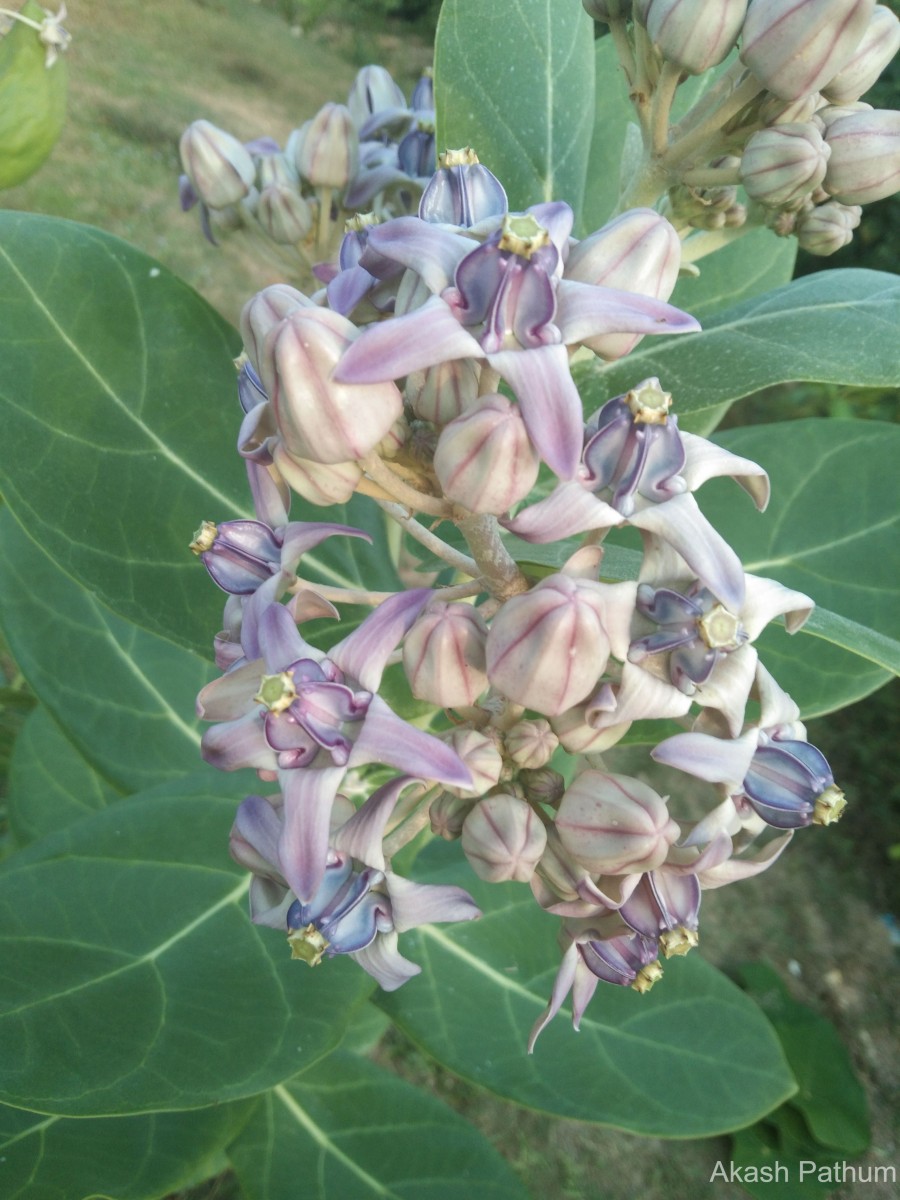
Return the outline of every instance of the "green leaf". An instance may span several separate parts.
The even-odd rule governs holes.
[[[524,1053],[529,1030],[547,1006],[559,962],[555,920],[538,909],[527,888],[520,885],[487,885],[471,877],[462,881],[485,912],[481,920],[449,928],[425,926],[408,936],[407,952],[423,966],[423,975],[395,993],[375,998],[396,1023],[428,1053],[453,1072],[522,1105],[561,1116],[607,1124],[636,1133],[670,1137],[704,1137],[750,1123],[782,1102],[796,1088],[772,1029],[752,1001],[696,953],[667,963],[664,978],[648,995],[601,984],[576,1034],[563,1014],[542,1033],[532,1057]],[[431,882],[460,882],[459,858],[443,866],[443,847],[431,847],[416,860],[416,877]]]
[[[117,1200],[155,1200],[205,1179],[223,1169],[225,1147],[237,1134],[253,1108],[255,1100],[218,1105],[188,1113],[158,1113],[129,1117],[81,1120],[42,1115],[0,1105],[0,1183],[4,1200],[92,1200],[98,1197],[113,1197]]]
[[[698,501],[727,541],[736,549],[749,573],[773,578],[810,596],[824,611],[812,617],[810,633],[787,638],[778,630],[767,630],[758,644],[764,662],[809,717],[844,706],[882,685],[897,668],[900,633],[900,585],[894,565],[900,502],[896,464],[900,448],[900,427],[877,422],[810,419],[731,431],[714,439],[726,448],[763,465],[771,476],[772,498],[765,514],[758,514],[729,481],[711,480],[698,494]]]
[[[199,769],[200,730],[193,713],[196,694],[214,673],[208,661],[117,616],[65,574],[18,526],[7,510],[0,513],[0,620],[13,654],[36,694],[88,762],[113,786],[129,793]]]
[[[801,1117],[785,1105],[763,1122],[737,1132],[729,1158],[723,1165],[724,1174],[715,1178],[728,1178],[732,1162],[738,1170],[745,1191],[759,1200],[816,1200],[830,1195],[841,1178],[841,1169],[846,1163],[846,1156],[833,1153],[810,1138]]]
[[[15,742],[9,773],[8,817],[15,840],[21,846],[53,832],[109,805],[121,797],[122,793],[93,769],[64,734],[45,708],[39,706],[30,714]]]
[[[338,1044],[353,1011],[372,992],[372,980],[351,961],[335,959],[315,972],[292,960],[278,931],[252,926],[247,913],[248,876],[230,860],[227,846],[239,783],[229,777],[188,779],[139,794],[32,845],[5,861],[0,876],[0,1101],[66,1116],[100,1116],[197,1107],[243,1098],[267,1089],[320,1059]]]
[[[769,229],[756,229],[702,258],[695,265],[699,268],[700,276],[681,276],[669,302],[693,314],[705,327],[724,310],[738,303],[788,284],[792,277],[797,251],[796,239],[778,238]]]
[[[593,118],[594,56],[591,23],[578,0],[520,0],[514,5],[487,4],[480,0],[445,0],[440,12],[435,45],[435,94],[438,150],[472,146],[482,161],[504,184],[512,211],[550,200],[564,200],[578,213],[581,208]]]
[[[738,969],[738,980],[756,1000],[776,1030],[798,1084],[798,1090],[788,1103],[802,1114],[812,1138],[820,1143],[851,1156],[860,1155],[870,1143],[870,1132],[866,1094],[854,1072],[849,1054],[834,1026],[807,1006],[793,1000],[777,973],[765,963],[748,963]]]
[[[329,1200],[333,1197],[351,1197],[355,1200],[464,1200],[527,1200],[527,1193],[486,1139],[443,1103],[374,1064],[339,1051],[319,1065],[270,1091],[228,1152],[247,1200],[296,1200],[301,1179],[303,1200]]]
[[[900,321],[900,282],[894,275],[864,270],[832,270],[802,277],[770,293],[744,301],[705,320],[703,333],[664,338],[648,337],[625,359],[610,364],[597,364],[586,374],[580,386],[588,413],[645,378],[657,376],[674,397],[678,415],[689,414],[696,420],[720,410],[721,406],[772,384],[800,380],[889,388],[896,385],[896,330]]]
[[[0,489],[17,518],[65,571],[85,583],[118,613],[171,640],[209,653],[209,632],[218,628],[220,600],[186,548],[201,519],[251,515],[243,465],[234,449],[240,417],[232,358],[240,347],[237,335],[208,304],[169,271],[118,239],[94,229],[54,218],[0,211],[0,404],[5,430],[0,455]]]

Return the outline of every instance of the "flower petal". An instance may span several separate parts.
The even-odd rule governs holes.
[[[570,373],[566,348],[562,344],[541,346],[522,350],[505,350],[487,355],[488,361],[511,386],[516,395],[529,438],[541,457],[560,479],[567,480],[574,477],[578,468],[584,440],[584,426],[581,399]]]
[[[279,858],[285,878],[298,899],[308,904],[315,895],[324,877],[328,851],[330,820],[332,805],[345,772],[343,766],[280,771],[280,781],[284,797],[284,825],[279,842]]]
[[[411,725],[395,714],[379,696],[375,695],[372,699],[360,734],[353,748],[349,761],[351,767],[371,763],[383,763],[412,775],[458,787],[470,788],[473,780],[468,769],[454,750],[439,739]]]
[[[399,933],[420,925],[435,922],[451,922],[474,919],[483,915],[472,899],[462,888],[450,885],[425,885],[388,873],[386,878],[391,904],[394,925]]]
[[[365,384],[389,381],[448,360],[485,357],[480,343],[462,327],[447,305],[440,297],[433,296],[421,307],[413,311],[367,327],[347,349],[334,370],[332,378],[339,383]]]
[[[590,343],[591,337],[613,333],[668,334],[698,332],[701,327],[695,318],[667,303],[635,293],[564,279],[559,284],[556,323],[561,330],[565,344]]]
[[[769,478],[764,469],[750,460],[735,455],[704,438],[682,431],[681,438],[686,454],[686,463],[681,473],[686,480],[691,491],[695,491],[708,479],[719,476],[731,476],[752,498],[760,511],[764,511],[768,503],[770,491]]]
[[[390,781],[371,794],[365,802],[331,839],[331,846],[370,866],[384,871],[386,867],[382,844],[385,827],[403,791],[412,784],[422,789],[421,780],[405,775]]]
[[[739,738],[728,740],[697,732],[678,734],[663,741],[651,751],[651,757],[656,761],[676,768],[706,781],[730,784],[739,787],[748,771],[757,746],[757,735],[754,729]]]
[[[382,989],[389,992],[397,989],[408,980],[421,972],[421,967],[404,958],[397,950],[398,939],[395,931],[379,935],[366,949],[349,954],[351,958],[378,982]]]
[[[361,686],[371,691],[377,691],[388,659],[420,614],[432,594],[431,589],[419,588],[398,593],[383,602],[349,635],[329,650],[329,658],[350,678],[358,680]]]
[[[607,529],[624,523],[624,518],[608,504],[600,500],[576,481],[562,482],[549,496],[518,513],[514,519],[500,522],[509,530],[524,540],[535,543],[544,543],[562,539],[575,534],[597,529]]]

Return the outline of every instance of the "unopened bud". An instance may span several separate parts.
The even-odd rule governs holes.
[[[802,199],[823,181],[831,151],[814,124],[780,124],[763,129],[753,134],[747,142],[741,164],[742,181],[749,196],[768,207],[779,208],[788,206]]]
[[[724,60],[735,45],[747,10],[748,0],[652,0],[647,16],[647,30],[651,40],[665,59],[690,75],[700,74]]]
[[[516,723],[504,736],[505,745],[508,755],[517,766],[532,770],[546,766],[559,744],[559,739],[553,732],[548,721],[541,719],[536,720],[523,720]]]
[[[469,604],[433,601],[412,627],[406,637],[403,650],[403,665],[414,696],[443,708],[473,705],[487,686],[485,667],[485,644],[487,628],[483,619],[476,609]]]
[[[260,366],[261,377],[272,404],[285,447],[292,456],[332,465],[364,457],[385,436],[402,412],[402,397],[393,382],[361,385],[336,382],[332,377],[335,366],[356,335],[356,328],[341,314],[315,307],[297,309],[289,314],[266,341]]]
[[[179,148],[182,165],[197,195],[210,209],[221,209],[236,204],[249,195],[256,176],[256,169],[250,153],[235,137],[204,119],[192,123],[182,135]]]
[[[822,88],[849,62],[865,32],[875,6],[874,0],[752,0],[743,26],[741,59],[768,90],[783,100],[794,100]]]
[[[455,151],[447,151],[439,157],[437,169],[424,191],[420,201],[418,214],[424,221],[452,225],[461,228],[470,228],[491,217],[501,217],[509,210],[506,194],[501,182],[482,164],[470,147]]]
[[[547,844],[547,833],[543,823],[528,803],[512,795],[500,793],[488,797],[478,802],[466,818],[462,830],[462,848],[471,866],[479,878],[491,882],[500,882],[512,880],[523,882],[530,880]]]
[[[297,173],[292,163],[281,153],[268,153],[256,156],[257,184],[260,190],[274,184],[285,186],[293,186],[296,190],[297,182]]]
[[[478,397],[480,366],[475,359],[457,359],[437,364],[423,371],[415,372],[406,377],[405,396],[415,415],[436,425],[443,425],[452,420],[473,404]]]
[[[347,107],[357,127],[361,127],[370,117],[376,113],[394,109],[405,109],[406,103],[403,93],[386,68],[379,65],[370,64],[360,69],[355,78],[348,96]]]
[[[487,640],[487,675],[495,688],[513,700],[544,715],[551,716],[561,713],[584,698],[593,690],[608,660],[609,642],[601,621],[603,585],[559,573],[547,577],[528,592],[508,599],[494,618]]]
[[[900,20],[890,8],[879,4],[874,9],[868,27],[849,61],[820,91],[831,103],[842,104],[856,100],[868,91],[900,48]]]
[[[433,801],[429,809],[429,819],[432,832],[446,841],[453,841],[461,836],[464,822],[477,801],[475,797],[459,797],[450,792],[445,791]]]
[[[463,761],[472,778],[472,788],[452,788],[447,790],[460,797],[478,797],[497,784],[503,769],[503,760],[496,741],[486,734],[470,729],[461,729],[453,732],[449,740],[452,747]]]
[[[263,189],[257,202],[256,217],[264,231],[278,244],[295,245],[306,237],[312,226],[312,215],[309,205],[294,186],[271,184]]]
[[[537,479],[540,463],[538,453],[532,445],[518,406],[497,393],[482,397],[458,417],[445,426],[440,436],[434,456],[434,468],[446,496],[476,513],[502,514],[529,493]]]
[[[795,230],[800,247],[804,250],[818,256],[829,256],[849,244],[853,236],[853,230],[859,225],[862,211],[861,206],[846,206],[834,200],[816,206],[799,216]]]
[[[326,465],[318,462],[291,455],[279,440],[273,450],[274,463],[281,476],[294,491],[314,505],[327,506],[346,503],[354,493],[362,477],[362,470],[354,460]]]
[[[357,172],[359,153],[359,140],[349,109],[345,106],[327,102],[314,117],[292,135],[289,145],[299,174],[314,187],[344,188]]]
[[[315,308],[314,302],[296,289],[287,284],[276,284],[265,288],[254,296],[245,304],[240,317],[240,330],[248,358],[258,373],[261,361],[263,345],[268,334],[290,313],[300,308]]]
[[[846,205],[867,204],[894,194],[900,186],[900,112],[892,110],[858,111],[831,122],[826,129],[826,142],[832,150],[823,186],[835,199]]]
[[[624,290],[660,300],[668,300],[677,281],[681,258],[681,242],[673,226],[652,209],[640,208],[622,214],[573,247],[566,262],[565,277],[581,282]],[[641,339],[641,335],[613,333],[590,338],[582,343],[606,360],[615,360],[630,352]]]
[[[521,786],[527,799],[533,802],[555,807],[561,799],[565,791],[565,781],[563,776],[557,771],[549,767],[545,766],[537,769],[526,768],[520,771],[518,778],[518,782]]]
[[[593,875],[634,873],[652,870],[664,862],[671,846],[681,834],[679,828],[669,815],[665,800],[647,785],[633,778],[588,770],[579,775],[563,797],[556,818],[556,827],[564,848]]]

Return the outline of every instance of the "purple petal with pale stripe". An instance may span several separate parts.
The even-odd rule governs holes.
[[[397,989],[408,980],[421,972],[421,967],[404,958],[397,950],[398,935],[394,932],[384,934],[376,939],[366,948],[349,956],[375,979],[382,989],[389,992]]]
[[[323,658],[321,653],[308,645],[300,635],[292,617],[282,605],[272,602],[259,617],[259,640],[268,673],[277,673],[287,669],[291,664],[301,659],[307,658],[317,662]]]
[[[767,506],[770,492],[769,479],[764,469],[752,461],[733,454],[702,437],[682,431],[681,436],[686,455],[686,462],[682,472],[690,490],[695,491],[708,479],[721,476],[731,476],[752,498],[757,508],[763,512]]]
[[[433,296],[421,307],[409,313],[368,327],[345,351],[333,373],[333,379],[340,383],[367,383],[386,382],[446,361],[464,358],[484,358],[484,353],[479,342],[462,327],[445,302],[439,297]]]
[[[264,728],[258,714],[254,711],[239,719],[216,725],[205,731],[201,743],[201,755],[204,760],[218,769],[228,771],[249,768],[260,770],[274,770],[277,765],[276,755],[265,739]]]
[[[651,751],[651,757],[656,761],[676,768],[708,782],[717,782],[729,784],[739,787],[747,773],[757,747],[757,734],[754,729],[739,738],[728,740],[697,732],[679,734],[665,740]]]
[[[470,896],[461,888],[450,885],[428,885],[416,883],[389,872],[387,878],[394,926],[400,933],[422,924],[437,922],[450,922],[474,919],[481,916],[481,912]]]
[[[383,602],[349,635],[329,650],[329,658],[348,676],[359,681],[361,687],[377,692],[388,659],[419,615],[432,594],[431,590],[421,588],[398,593]]]
[[[278,862],[278,841],[281,829],[281,818],[269,801],[258,795],[250,795],[238,806],[230,837],[230,853],[237,863],[253,873],[283,880]]]
[[[350,767],[371,763],[380,763],[394,767],[408,774],[458,787],[468,788],[472,787],[472,778],[468,769],[453,749],[437,738],[411,725],[395,714],[377,694],[372,700],[360,735],[353,747],[349,761]]]
[[[575,476],[580,461],[584,437],[584,426],[581,399],[570,373],[566,348],[562,344],[542,346],[525,350],[506,350],[488,355],[489,362],[511,386],[516,395],[529,438],[541,457],[560,479],[569,480]]]
[[[372,867],[384,871],[386,867],[382,844],[385,827],[403,790],[412,784],[422,786],[420,780],[407,776],[400,776],[386,784],[373,793],[332,838],[333,847]]]
[[[584,342],[595,336],[611,333],[668,334],[698,332],[701,327],[692,316],[662,301],[625,291],[564,279],[559,284],[557,296],[558,305],[556,319],[566,344]]]
[[[368,259],[376,255],[401,264],[421,277],[431,293],[438,293],[450,284],[460,261],[479,245],[473,239],[449,231],[415,217],[400,217],[381,225],[369,228],[367,249],[359,261],[364,268],[370,265]],[[373,265],[374,274],[381,274]],[[366,257],[370,246],[372,254]]]
[[[624,523],[624,518],[608,504],[602,501],[576,481],[569,481],[561,484],[546,498],[519,512],[515,518],[500,523],[524,540],[535,543],[546,543],[595,529],[607,529]]]
[[[324,879],[329,843],[329,828],[332,805],[345,772],[343,766],[282,771],[279,775],[284,797],[284,824],[279,843],[279,858],[285,878],[298,899],[309,904]]]

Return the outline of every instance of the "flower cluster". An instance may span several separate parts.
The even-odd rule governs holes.
[[[891,9],[872,0],[630,0],[583,0],[588,13],[609,26],[635,102],[647,156],[630,183],[639,203],[668,187],[666,212],[679,228],[718,232],[726,240],[749,228],[766,225],[780,236],[796,235],[801,247],[816,255],[830,255],[850,241],[861,217],[861,206],[893,194],[900,185],[900,113],[875,109],[862,99],[900,48],[900,21]],[[689,78],[726,63],[712,86],[674,126],[668,123],[676,89]],[[695,238],[690,257],[706,254],[710,239]]]

